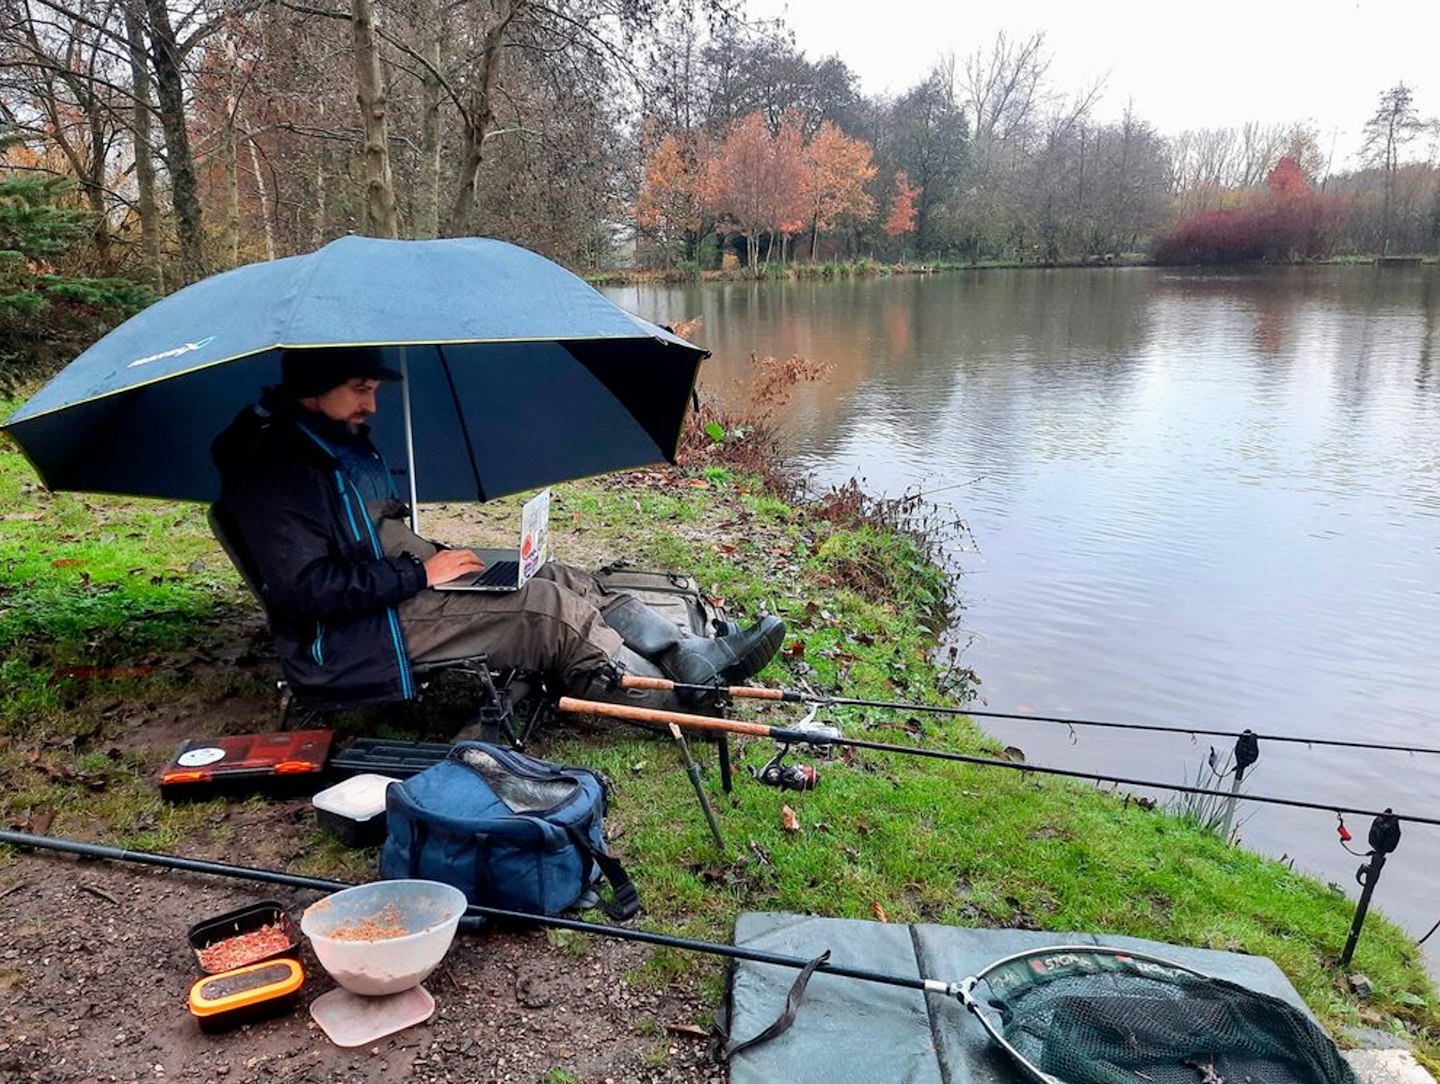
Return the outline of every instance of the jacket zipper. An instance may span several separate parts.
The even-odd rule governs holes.
[[[355,503],[359,501],[358,491],[340,468],[335,469],[335,481],[356,543],[366,540],[361,533],[359,524],[364,523],[373,556],[383,558],[384,552],[367,514],[363,514],[363,502],[359,502],[362,510],[357,519]],[[412,699],[414,695],[413,683],[408,656],[405,650],[403,636],[394,607],[387,607],[385,612],[401,681],[401,692],[404,699]]]

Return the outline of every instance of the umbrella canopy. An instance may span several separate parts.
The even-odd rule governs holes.
[[[406,371],[405,401],[382,402],[372,437],[394,467],[410,463],[412,494],[421,501],[482,500],[618,469],[672,459],[704,350],[620,309],[572,273],[523,248],[485,238],[399,241],[349,236],[310,254],[240,267],[191,285],[137,314],[85,351],[4,423],[49,488],[209,501],[218,495],[220,481],[209,456],[209,443],[264,386],[278,384],[283,348],[364,344],[383,348],[386,364]]]

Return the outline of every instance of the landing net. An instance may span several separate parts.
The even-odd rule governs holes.
[[[990,1033],[1039,1081],[1069,1084],[1360,1084],[1331,1039],[1306,1014],[1283,1000],[1154,957],[1115,949],[1065,946],[1041,949],[1002,959],[965,983],[962,998]],[[982,998],[975,992],[982,985],[988,993]]]

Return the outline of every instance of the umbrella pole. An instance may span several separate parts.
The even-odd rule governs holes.
[[[399,367],[403,378],[401,384],[405,446],[407,462],[407,476],[409,485],[410,523],[412,532],[419,533],[418,516],[418,483],[416,475],[413,441],[413,431],[409,377],[408,368],[407,347],[399,346]]]

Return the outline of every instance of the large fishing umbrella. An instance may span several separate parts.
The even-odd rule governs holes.
[[[526,249],[486,238],[398,241],[351,236],[305,255],[240,267],[189,286],[127,320],[74,360],[4,424],[50,488],[209,501],[218,496],[219,480],[209,455],[209,443],[264,386],[279,384],[282,349],[360,344],[383,348],[387,364],[406,373],[401,399],[376,415],[373,438],[394,468],[407,464],[412,501],[484,500],[570,479],[672,459],[703,351],[668,331],[623,311],[573,274]]]

